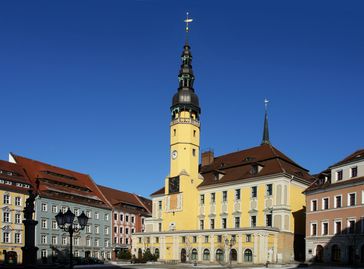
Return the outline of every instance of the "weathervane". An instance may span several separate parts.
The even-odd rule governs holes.
[[[265,108],[266,113],[267,111],[267,109],[269,101],[266,97],[264,100]]]
[[[194,20],[190,18],[189,17],[189,12],[186,12],[186,19],[184,21],[186,24],[186,33],[190,32],[189,31],[189,23],[190,23]]]

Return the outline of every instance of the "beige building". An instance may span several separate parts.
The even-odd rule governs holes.
[[[307,196],[306,229],[306,259],[309,261],[338,263],[359,264],[364,264],[364,150],[358,150],[341,161],[331,166],[326,170],[318,175],[316,181],[305,192]]]

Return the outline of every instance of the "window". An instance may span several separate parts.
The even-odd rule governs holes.
[[[109,245],[109,241],[107,238],[104,243],[105,248],[106,247],[109,247],[110,243]]]
[[[222,250],[221,249],[217,249],[216,252],[216,261],[221,262],[224,260],[224,254]]]
[[[246,242],[251,242],[252,237],[251,234],[246,234]]]
[[[58,239],[57,241],[57,236],[52,236],[52,245],[57,245],[58,241],[57,243]]]
[[[211,204],[214,204],[216,200],[215,193],[211,193]]]
[[[339,196],[335,196],[335,208],[341,208],[342,206],[342,197],[340,194]]]
[[[329,207],[329,198],[323,198],[322,201],[322,208],[323,210],[327,210]]]
[[[200,230],[203,230],[204,228],[204,220],[200,220]]]
[[[15,197],[15,205],[17,206],[21,206],[21,197]]]
[[[131,223],[135,223],[135,217],[133,216],[131,216]]]
[[[75,237],[74,240],[74,245],[77,246],[80,244],[80,237]]]
[[[114,243],[117,244],[118,242],[118,238],[116,237],[114,237]],[[140,242],[138,243],[141,243],[141,239]]]
[[[266,187],[266,194],[267,196],[271,196],[272,194],[272,189],[273,191],[272,184],[267,184]]]
[[[196,149],[192,149],[192,155],[195,156],[196,156]]]
[[[253,186],[251,189],[251,198],[256,198],[257,196],[257,186]]]
[[[205,236],[204,238],[204,242],[207,243],[209,242],[209,236]]]
[[[251,216],[251,227],[256,227],[256,216]]]
[[[348,194],[348,206],[355,206],[356,202],[356,193],[352,193]]]
[[[267,214],[266,217],[266,226],[271,227],[272,227],[272,214]]]
[[[10,204],[10,196],[8,194],[4,194],[3,199],[3,203],[6,204]]]
[[[18,213],[16,213],[15,216],[15,222],[16,224],[20,224],[21,222],[21,215]]]
[[[250,172],[252,175],[256,175],[257,174],[259,169],[258,170],[258,165],[257,164],[253,164],[251,167]]]
[[[91,218],[91,212],[88,210],[86,210],[86,216],[89,218]]]
[[[161,232],[162,230],[162,223],[158,223],[158,231]]]
[[[173,129],[173,135],[176,136],[176,129]]]
[[[99,213],[97,212],[95,212],[95,219],[99,219]]]
[[[126,228],[125,230],[125,234],[128,235],[129,233],[129,228]]]
[[[191,259],[194,261],[196,261],[198,257],[198,253],[196,249],[194,249],[192,250]]]
[[[159,243],[159,237],[156,237],[155,239],[155,243]],[[194,236],[194,238],[195,238],[195,237]]]
[[[125,240],[125,244],[127,244],[128,246],[129,242],[129,238],[126,238]]]
[[[317,224],[315,223],[311,223],[311,236],[316,236],[317,234]]]
[[[95,246],[97,246],[98,248],[99,244],[99,239],[97,237],[95,240]]]
[[[196,130],[193,130],[193,137],[197,136],[196,135]]]
[[[214,219],[210,219],[210,229],[214,229],[215,227]]]
[[[58,211],[58,209],[56,205],[52,205],[52,213],[57,213]]]
[[[200,205],[204,205],[204,194],[203,194],[201,195],[200,196]]]
[[[186,238],[187,237],[183,236],[180,238],[182,239],[182,243],[186,243]]]
[[[57,222],[56,221],[52,221],[52,229],[55,230],[57,229]]]
[[[120,244],[123,244],[123,237],[120,237],[119,240]]]
[[[43,244],[47,244],[47,235],[41,235],[41,243]]]
[[[193,243],[196,243],[197,241],[197,236],[193,236]]]
[[[204,249],[203,254],[203,260],[205,261],[209,261],[210,259],[210,251],[208,249]]]
[[[341,234],[341,228],[342,230],[341,225],[341,221],[335,221],[335,234]]]
[[[240,217],[235,217],[235,228],[239,228],[240,226]]]
[[[342,180],[343,178],[343,170],[340,170],[336,172],[336,176],[338,181]]]
[[[41,209],[43,212],[47,212],[47,204],[46,203],[42,203],[41,205]]]
[[[123,214],[120,214],[120,220],[122,223],[123,219]]]
[[[47,258],[47,250],[46,249],[42,249],[41,252],[41,257],[43,258]]]
[[[226,218],[222,218],[222,228],[225,229],[227,228],[227,219]]]
[[[252,251],[250,249],[246,249],[244,252],[244,262],[252,262],[252,256],[253,258]]]
[[[104,234],[107,235],[109,234],[109,227],[105,226],[104,229]]]
[[[223,202],[226,202],[227,200],[227,191],[223,191]]]
[[[104,216],[104,220],[107,221],[109,220],[109,214],[105,214]]]
[[[218,243],[222,243],[222,235],[218,235],[217,237],[217,241]]]
[[[87,224],[89,225],[86,225],[86,233],[91,233],[91,225]]]
[[[328,224],[329,223],[326,222],[322,223],[322,235],[328,235]]]
[[[240,200],[240,189],[236,189],[235,192],[235,199],[236,201]]]
[[[159,210],[162,210],[162,201],[158,201],[158,206]]]
[[[10,243],[10,239],[9,232],[3,232],[3,242],[6,243]]]
[[[351,177],[357,177],[358,173],[358,168],[356,167],[352,167],[351,170]]]
[[[348,223],[348,233],[352,234],[355,233],[355,220],[349,220]]]
[[[80,215],[79,211],[80,212],[81,211],[77,208],[75,208],[74,211],[74,213],[76,217]]]
[[[16,244],[20,244],[21,242],[21,234],[19,233],[15,233],[14,238],[14,240]]]
[[[129,222],[129,215],[126,215],[125,217],[125,221],[128,222]]]
[[[48,228],[47,227],[47,220],[46,219],[42,219],[41,222],[41,227],[44,229]]]
[[[9,223],[10,221],[10,213],[6,212],[4,212],[3,215],[3,220],[5,223]]]
[[[317,200],[311,200],[311,211],[317,211]]]
[[[117,215],[118,217],[117,213],[114,213],[114,220],[117,220]]]
[[[97,225],[95,225],[95,234],[99,234],[99,226]]]
[[[122,235],[123,231],[123,227],[119,227],[119,233],[121,233]],[[115,228],[117,228],[116,226]]]
[[[134,234],[135,233],[135,229],[133,228],[131,228],[131,234]]]

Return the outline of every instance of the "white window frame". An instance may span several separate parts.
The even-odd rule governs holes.
[[[348,193],[347,196],[347,207],[349,207],[356,206],[357,204],[357,193],[355,192],[350,192],[352,193]],[[353,194],[355,195],[355,201],[354,205],[350,205],[350,195]]]
[[[18,232],[14,234],[14,243],[17,244],[21,244],[22,242],[22,238],[21,233]]]
[[[357,176],[358,178],[358,166],[353,166],[351,167],[350,168],[350,178],[351,178],[355,177],[353,175],[353,169],[356,168],[357,172],[356,178]]]
[[[310,223],[310,235],[313,236],[317,236],[318,232],[318,226],[317,222],[314,222]],[[314,235],[313,232],[313,225],[316,225],[316,232]]]
[[[322,207],[321,205],[322,210],[324,210],[330,209],[330,198],[328,197],[323,197],[321,203],[322,201]],[[328,208],[326,209],[324,207],[324,200],[327,199],[328,201]]]
[[[48,224],[47,226],[48,222],[47,219],[42,219],[41,222],[41,228],[46,229],[48,228]]]
[[[41,211],[43,212],[47,212],[47,210],[48,208],[46,203],[42,203],[41,206]]]
[[[57,245],[58,243],[58,236],[52,236],[52,245]]]
[[[337,170],[336,173],[336,181],[339,181],[343,180],[344,179],[343,170],[344,169],[339,169],[341,170]],[[339,175],[340,171],[342,175],[342,178],[339,180]]]
[[[311,199],[310,206],[311,212],[316,212],[317,210],[318,212],[318,200],[316,199]],[[313,202],[316,201],[316,210],[314,211],[313,208]]]
[[[343,207],[343,203],[342,194],[338,195],[335,195],[334,198],[334,208],[342,208]],[[340,207],[337,207],[337,198],[335,197],[341,197],[341,203]]]
[[[355,234],[355,230],[357,227],[356,219],[351,217],[352,218],[348,218],[347,221],[347,234],[351,234],[350,231],[351,225],[350,227],[350,222],[353,221],[354,223],[354,232]]]
[[[48,240],[47,239],[47,235],[41,235],[41,244],[47,244]]]
[[[22,200],[20,196],[16,196],[18,197],[15,197],[15,203],[14,201],[15,205],[16,206],[21,206],[22,204]]]
[[[99,212],[95,212],[94,215],[95,215],[95,219],[99,219]]]
[[[14,220],[15,224],[21,224],[21,214],[20,213],[16,213],[14,217]]]
[[[52,205],[52,213],[58,213],[58,209],[57,205]]]
[[[6,243],[10,243],[11,233],[9,232],[3,232],[3,242]]]
[[[341,223],[341,226],[340,235],[343,229],[343,224],[341,219],[335,219],[334,222],[334,234],[338,234],[337,227],[336,228],[336,223],[339,222]]]

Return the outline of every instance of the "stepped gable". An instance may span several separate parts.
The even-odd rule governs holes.
[[[40,196],[52,199],[83,204],[86,205],[91,205],[97,207],[110,209],[110,205],[95,183],[89,175],[69,170],[20,156],[13,154],[11,154],[16,163],[24,169],[33,185],[34,186],[39,184],[38,191]]]
[[[28,191],[33,189],[31,182],[22,167],[16,164],[9,162],[1,160],[0,161],[0,180],[4,180],[4,183],[0,183],[0,188],[4,190],[23,193],[28,193]],[[5,182],[7,181],[8,183]]]
[[[231,153],[214,158],[212,164],[204,166],[200,166],[200,174],[204,177],[204,181],[198,186],[201,187],[215,184],[219,184],[241,180],[255,178],[282,173],[291,175],[307,184],[313,182],[313,177],[309,175],[308,170],[307,170],[296,163],[284,154],[270,144],[262,144],[261,146],[255,147],[240,151]],[[260,167],[259,171],[253,173],[253,165]],[[221,174],[221,178],[217,179],[216,174]]]
[[[129,205],[143,209],[147,212],[151,212],[151,210],[144,203],[144,199],[146,204],[150,203],[151,204],[150,200],[132,193],[126,192],[108,187],[100,185],[98,185],[98,187],[111,204],[114,206],[121,204]]]

